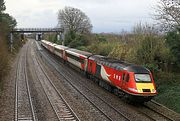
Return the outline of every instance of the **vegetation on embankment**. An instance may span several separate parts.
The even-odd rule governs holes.
[[[160,72],[162,73],[158,73],[158,78],[156,82],[156,83],[158,86],[158,93],[159,93],[154,99],[158,102],[177,112],[180,113],[180,87],[179,89],[180,85],[180,73],[176,73],[170,72],[168,73],[164,72]]]
[[[8,73],[9,69],[9,62],[10,60],[13,56],[18,50],[18,49],[22,44],[20,40],[18,35],[14,34],[13,40],[14,38],[13,48],[13,52],[15,53],[11,53],[10,50],[10,40],[9,42],[10,38],[10,32],[16,25],[16,20],[11,16],[7,13],[4,13],[4,12],[6,8],[4,1],[5,0],[0,0],[0,94],[3,87],[3,80],[6,74]]]

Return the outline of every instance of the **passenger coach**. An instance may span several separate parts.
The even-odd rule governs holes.
[[[66,56],[65,60],[77,67],[81,69],[82,70],[86,71],[87,66],[88,62],[89,55],[90,56],[93,54],[88,52],[78,50],[76,49],[68,49],[66,50],[65,51],[65,58]]]

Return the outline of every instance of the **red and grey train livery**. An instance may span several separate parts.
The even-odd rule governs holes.
[[[49,42],[45,40],[42,40],[42,45],[51,52],[55,54],[61,58],[66,62],[67,62],[83,71],[86,75],[97,82],[102,86],[109,90],[114,92],[119,95],[124,95],[129,99],[135,101],[139,101],[141,102],[148,101],[157,94],[156,88],[155,85],[153,78],[152,73],[146,68],[145,67],[127,63],[126,62],[115,59],[113,59],[99,55],[95,55],[91,53],[71,48],[69,48],[65,46],[59,45]]]

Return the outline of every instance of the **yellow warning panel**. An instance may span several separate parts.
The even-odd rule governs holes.
[[[143,92],[142,89],[150,89],[152,93],[152,90],[154,90],[154,86],[153,83],[136,83],[136,87],[138,91],[139,92]]]

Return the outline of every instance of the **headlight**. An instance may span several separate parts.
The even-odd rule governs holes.
[[[157,91],[154,89],[152,89],[152,92],[155,93]]]
[[[128,88],[128,90],[136,92],[138,92],[138,90],[134,88]]]
[[[143,91],[141,89],[137,89],[139,90],[137,91],[141,93]]]

